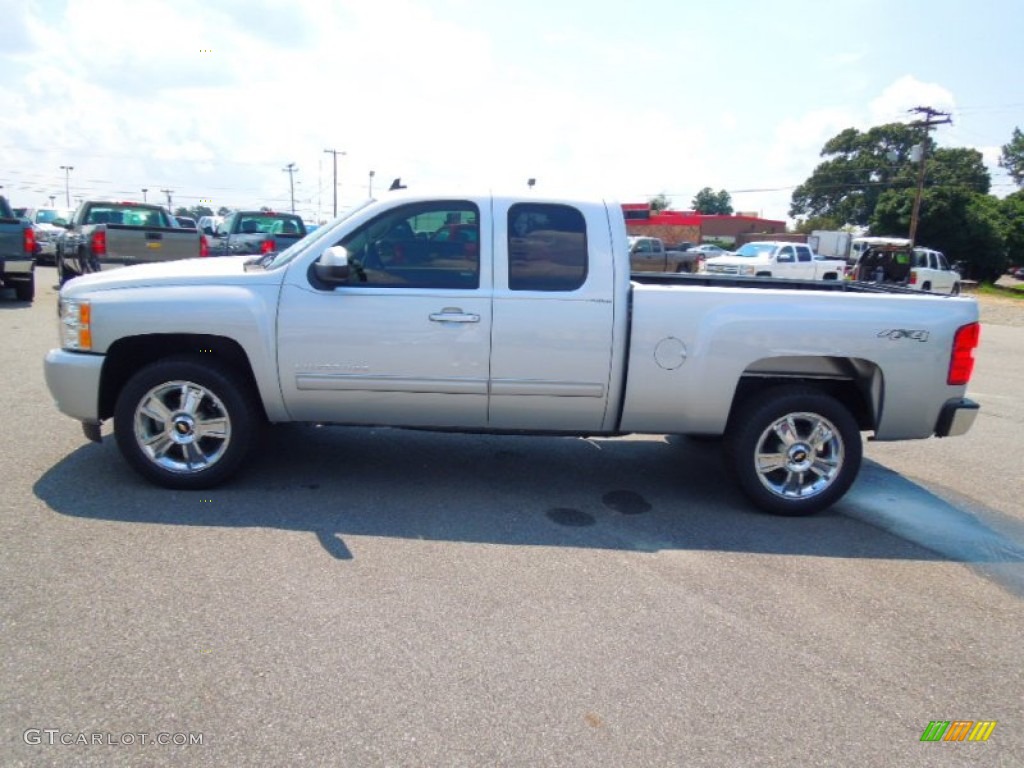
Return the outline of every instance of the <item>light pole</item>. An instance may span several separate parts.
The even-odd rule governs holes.
[[[148,188],[142,188],[141,190],[143,194],[144,203],[147,202],[147,196]]]
[[[50,205],[52,207],[54,207],[55,203],[55,195],[49,195]]]
[[[66,207],[70,208],[69,180],[70,171],[74,170],[74,166],[65,166],[63,165],[59,167],[65,171],[65,181],[66,203]]]
[[[368,195],[371,199],[373,196],[373,181],[375,174],[375,170],[369,170],[369,180]]]
[[[333,158],[333,217],[337,218],[337,157],[339,154],[343,156],[347,154],[346,152],[333,149],[325,149],[324,153],[332,154]]]
[[[169,211],[173,214],[172,200],[172,196],[173,189],[160,189],[167,197],[167,207]]]
[[[294,186],[294,172],[298,170],[294,162],[289,162],[286,167],[282,170],[289,173],[290,183],[291,214],[295,214]]]

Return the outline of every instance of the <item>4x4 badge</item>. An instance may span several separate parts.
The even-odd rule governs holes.
[[[926,330],[890,329],[881,331],[877,334],[878,338],[888,338],[892,340],[908,339],[920,342],[928,342],[930,333]]]

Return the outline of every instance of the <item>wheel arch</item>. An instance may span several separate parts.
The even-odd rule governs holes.
[[[146,334],[118,339],[107,351],[100,382],[99,405],[99,415],[102,420],[112,417],[118,396],[125,385],[134,374],[145,366],[163,359],[191,355],[198,360],[213,358],[226,365],[238,374],[256,396],[256,402],[263,408],[251,363],[245,351],[237,341],[226,337],[207,334]]]
[[[834,398],[848,409],[862,431],[872,431],[876,429],[881,416],[884,390],[884,381],[881,369],[870,361],[857,358],[806,356],[764,358],[754,362],[743,371],[734,394],[729,414],[729,421],[747,403],[759,398],[763,392],[781,385],[804,385],[815,389]]]

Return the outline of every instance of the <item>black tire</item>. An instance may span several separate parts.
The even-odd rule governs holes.
[[[188,356],[170,358],[150,364],[135,374],[122,389],[116,401],[114,431],[118,446],[128,463],[145,478],[158,485],[179,490],[194,490],[214,487],[224,482],[240,468],[256,439],[263,418],[255,394],[241,376],[223,362]]]
[[[811,515],[829,507],[847,492],[858,474],[862,458],[862,442],[858,425],[848,409],[835,399],[813,388],[801,386],[778,386],[755,395],[756,400],[741,407],[731,416],[724,445],[727,465],[735,474],[743,493],[761,510],[774,514],[788,516]],[[788,434],[784,441],[779,429]]]
[[[78,274],[69,269],[62,255],[58,255],[57,260],[58,281],[60,286],[62,286],[69,280],[78,276]]]
[[[961,293],[961,284],[957,281],[951,289],[951,296],[959,296]]]
[[[27,279],[21,279],[16,281],[12,281],[13,286],[17,300],[27,302],[33,302],[35,295],[35,277],[33,271]]]

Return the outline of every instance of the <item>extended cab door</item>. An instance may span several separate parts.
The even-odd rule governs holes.
[[[808,263],[805,267],[797,261],[795,247],[791,245],[786,245],[779,248],[776,255],[776,262],[772,268],[772,277],[792,279],[804,276],[804,270],[810,270],[812,274],[807,277],[813,276],[813,264]]]
[[[489,427],[496,429],[565,430],[600,430],[605,427],[612,367],[614,328],[615,265],[607,215],[602,206],[579,208],[565,204],[494,199],[494,253],[495,277],[491,364]]]
[[[349,250],[350,282],[342,286],[320,285],[312,269],[291,267],[283,284],[278,317],[278,357],[282,395],[293,420],[434,427],[485,427],[487,422],[488,361],[491,339],[491,239],[480,235],[491,230],[487,203],[458,199],[397,204],[359,226],[337,243]],[[437,235],[458,228],[458,239]]]

